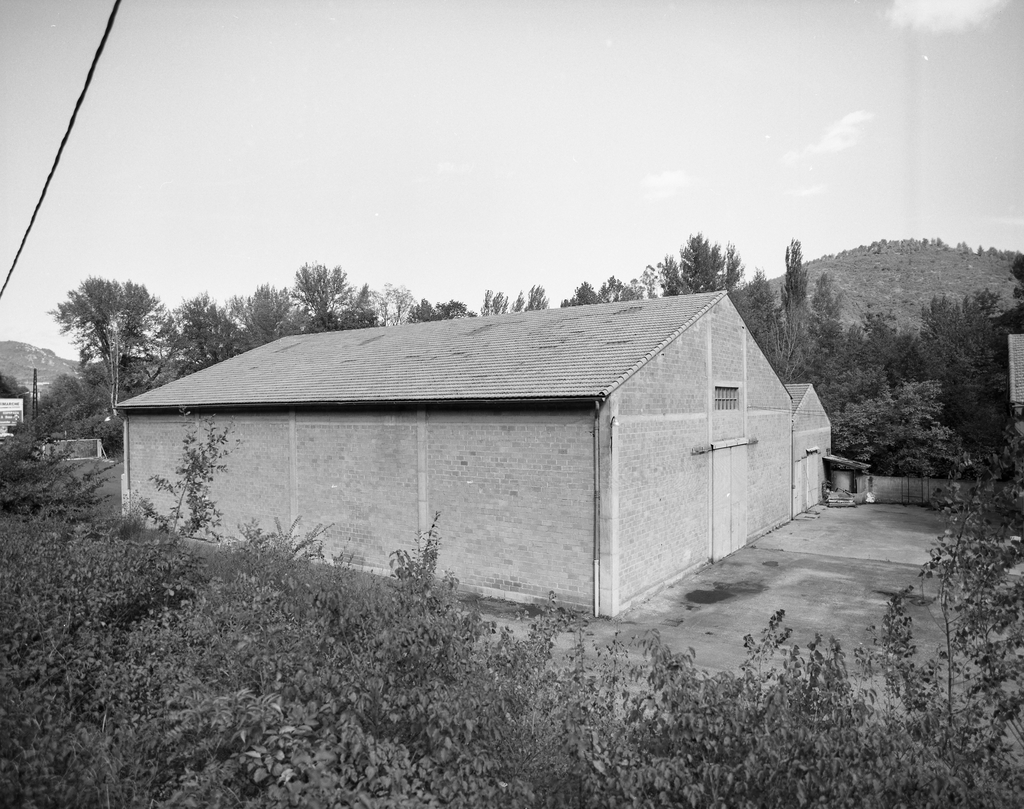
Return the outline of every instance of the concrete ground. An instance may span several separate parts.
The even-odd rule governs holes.
[[[757,639],[775,610],[786,610],[783,625],[793,629],[790,641],[804,648],[816,633],[838,638],[852,668],[854,648],[872,643],[871,625],[880,625],[889,597],[910,584],[916,597],[908,605],[918,649],[931,653],[940,642],[933,580],[924,580],[917,575],[944,526],[941,514],[916,506],[874,504],[840,509],[818,507],[724,559],[680,580],[613,619],[592,619],[587,633],[598,646],[606,645],[616,634],[624,641],[655,629],[672,650],[694,649],[696,666],[710,670],[736,670],[746,657],[743,637],[749,633]],[[497,618],[508,619],[508,611],[492,610]],[[485,599],[481,604],[485,615],[493,612]]]

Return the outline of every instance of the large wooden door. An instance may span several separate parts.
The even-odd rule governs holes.
[[[806,458],[794,461],[793,482],[792,486],[793,504],[793,516],[805,511],[807,507],[806,499],[807,485],[807,473]]]
[[[716,561],[734,552],[745,544],[747,532],[747,445],[740,445],[725,448],[715,449],[712,453],[712,561]]]

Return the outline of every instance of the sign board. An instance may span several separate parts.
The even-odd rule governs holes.
[[[0,436],[5,436],[9,433],[9,428],[23,420],[24,403],[22,399],[17,398],[15,399],[0,399]]]

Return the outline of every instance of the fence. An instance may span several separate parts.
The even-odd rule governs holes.
[[[928,505],[936,494],[940,495],[948,490],[951,482],[958,482],[964,488],[973,485],[974,481],[970,480],[951,481],[946,478],[906,477],[893,477],[873,475],[858,475],[856,479],[856,489],[858,493],[873,492],[876,503],[891,503]]]
[[[67,460],[106,458],[101,439],[73,439],[54,441],[45,445],[44,452],[57,455]]]

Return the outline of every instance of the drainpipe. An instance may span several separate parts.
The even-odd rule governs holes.
[[[790,503],[791,505],[791,520],[795,518],[796,514],[795,507],[795,463],[796,459],[795,440],[795,414],[791,413],[790,453],[791,457],[790,469],[791,475]]]
[[[601,509],[600,468],[600,432],[599,428],[600,410],[600,401],[595,401],[594,422],[594,492],[593,563],[594,599],[594,616],[598,617],[600,613],[600,514]]]
[[[123,448],[122,513],[131,505],[131,468],[130,445],[130,418],[129,413],[125,412],[123,423]]]

